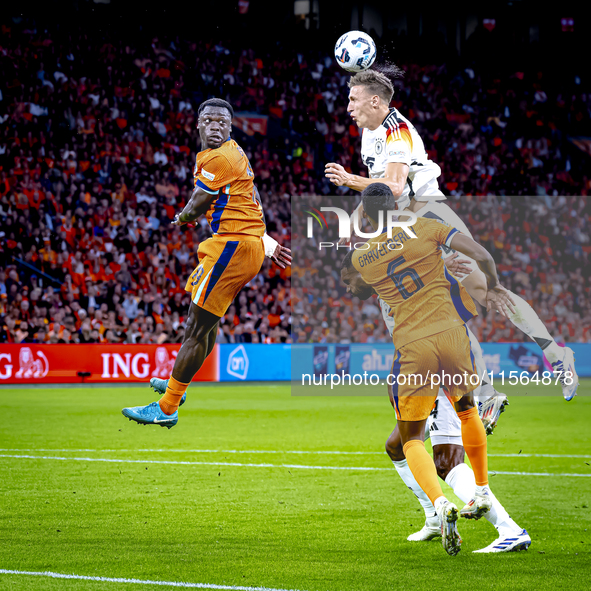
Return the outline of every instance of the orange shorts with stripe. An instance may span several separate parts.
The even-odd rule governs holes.
[[[193,303],[217,316],[222,317],[243,287],[257,275],[265,258],[263,243],[259,236],[235,235],[218,235],[208,239],[200,244],[198,250],[199,264],[188,279],[185,290],[191,293]]]
[[[443,389],[452,404],[478,387],[480,380],[478,376],[466,326],[462,325],[452,329],[406,344],[397,351],[394,357],[390,380],[392,384],[392,400],[397,419],[404,421],[418,421],[427,419],[435,403],[439,388]]]

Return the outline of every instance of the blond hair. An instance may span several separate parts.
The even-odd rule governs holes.
[[[384,74],[375,70],[368,69],[360,72],[351,77],[348,83],[349,88],[356,86],[364,86],[370,94],[379,96],[387,105],[389,105],[394,94],[394,88],[390,79]]]

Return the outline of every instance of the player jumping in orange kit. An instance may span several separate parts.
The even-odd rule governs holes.
[[[458,513],[467,518],[478,519],[490,510],[492,503],[488,480],[486,433],[475,406],[472,392],[479,382],[465,322],[477,315],[475,305],[465,289],[445,268],[441,254],[442,246],[452,247],[475,260],[487,279],[487,309],[494,308],[504,315],[513,309],[512,295],[499,283],[493,257],[480,245],[443,221],[420,218],[408,210],[395,213],[401,218],[410,217],[412,235],[406,230],[391,238],[385,232],[369,240],[364,250],[351,250],[342,262],[341,277],[349,292],[362,299],[367,299],[374,292],[390,306],[394,314],[393,342],[396,352],[391,373],[393,398],[404,454],[415,479],[433,504],[441,522],[443,545],[448,554],[455,555],[460,551],[461,541],[456,525]],[[442,494],[433,460],[424,448],[425,423],[434,405],[439,387],[428,376],[438,376],[460,419],[463,444],[472,466],[476,482],[475,496],[461,511]],[[382,192],[364,191],[363,204],[365,214],[375,231],[382,225],[382,219],[396,210],[396,203],[390,188],[383,184],[373,184]]]
[[[179,226],[196,220],[205,214],[214,235],[199,245],[198,252],[199,264],[188,279],[185,290],[192,293],[184,340],[178,354],[169,380],[151,380],[151,386],[165,393],[161,399],[146,406],[123,408],[123,415],[141,424],[153,424],[170,428],[178,423],[178,407],[183,402],[187,387],[214,347],[219,321],[242,288],[258,274],[266,255],[283,268],[291,263],[291,251],[266,235],[264,216],[251,165],[242,148],[230,137],[233,114],[232,106],[222,99],[212,98],[201,104],[198,111],[198,126],[202,150],[197,156],[194,172],[194,190],[182,213],[176,215],[172,223]]]

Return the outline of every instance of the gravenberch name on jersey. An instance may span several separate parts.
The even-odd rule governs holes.
[[[410,197],[424,195],[443,195],[439,189],[437,179],[441,173],[440,167],[428,158],[422,139],[415,128],[409,120],[402,116],[396,108],[391,108],[390,112],[379,127],[375,130],[363,129],[361,151],[363,163],[368,167],[370,178],[384,178],[387,163],[406,163],[409,167],[409,174],[402,195]]]

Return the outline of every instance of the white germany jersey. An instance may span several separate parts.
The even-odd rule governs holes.
[[[437,179],[441,173],[440,167],[428,158],[422,139],[411,122],[401,115],[397,109],[391,108],[389,113],[380,126],[375,130],[363,129],[361,151],[363,163],[368,167],[370,178],[384,178],[387,163],[404,163],[410,166],[406,184],[402,194],[403,199],[399,204],[399,208],[405,207],[411,197],[421,197],[421,201],[443,201],[445,197],[439,189]]]

